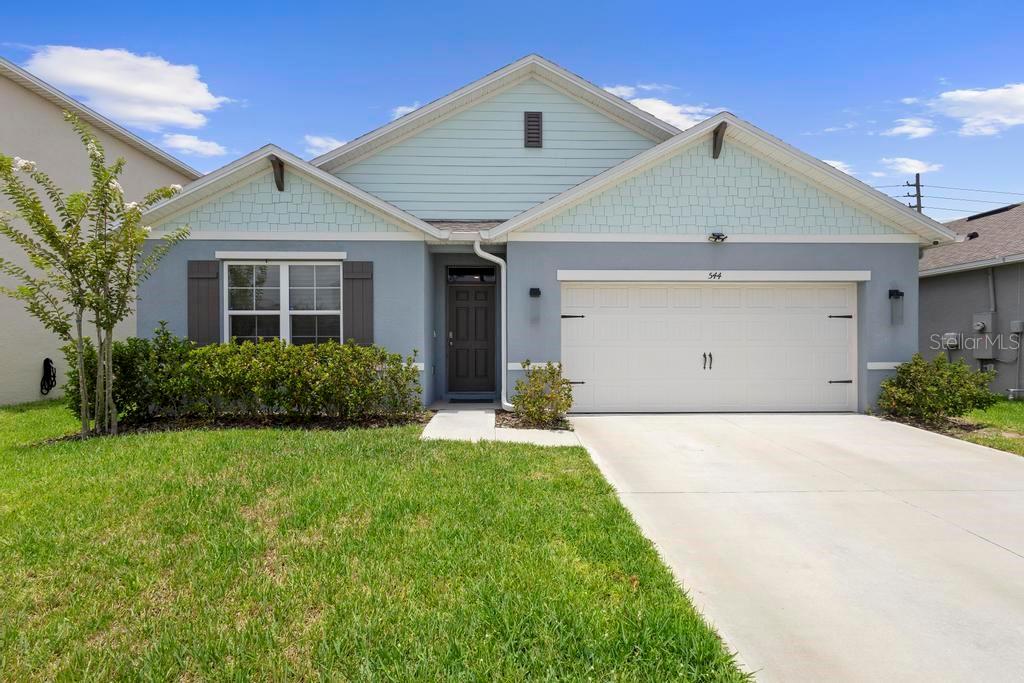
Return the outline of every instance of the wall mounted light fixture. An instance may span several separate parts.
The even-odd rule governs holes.
[[[529,296],[532,298],[537,298],[541,296],[541,289],[536,287],[531,287],[529,290]]]
[[[888,296],[890,303],[891,325],[899,325],[903,323],[903,306],[904,292],[898,289],[888,289]]]

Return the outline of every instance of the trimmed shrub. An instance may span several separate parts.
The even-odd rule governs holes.
[[[989,391],[988,385],[996,373],[971,370],[963,360],[951,362],[943,355],[936,356],[932,361],[925,360],[921,354],[915,354],[912,360],[899,366],[894,376],[883,381],[878,403],[881,412],[896,417],[913,419],[931,423],[939,422],[950,417],[961,416],[975,409],[989,407],[998,400],[998,396]]]
[[[348,422],[407,419],[421,412],[421,389],[414,355],[406,358],[377,346],[366,347],[332,342],[316,345],[290,345],[278,340],[198,346],[171,334],[162,323],[152,339],[133,338],[113,343],[114,399],[124,422],[141,422],[158,418],[198,417],[221,418],[285,417],[300,421],[326,417]],[[74,346],[65,349],[70,369],[65,389],[68,407],[77,413],[77,372]],[[87,344],[85,362],[91,384],[96,362],[95,350]]]
[[[550,363],[534,366],[528,360],[521,363],[526,375],[515,383],[515,395],[511,400],[516,413],[525,424],[538,427],[547,427],[556,426],[564,422],[567,413],[572,405],[572,384],[562,376],[562,367],[560,363]]]

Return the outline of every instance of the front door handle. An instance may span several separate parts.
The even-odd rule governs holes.
[[[708,370],[712,369],[713,365],[713,354],[709,352],[708,357]]]
[[[702,369],[707,369],[707,365],[708,355],[706,352],[703,355],[703,364]]]

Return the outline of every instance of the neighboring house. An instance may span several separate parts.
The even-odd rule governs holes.
[[[157,233],[189,224],[192,238],[173,249],[142,289],[138,332],[149,335],[160,320],[200,343],[272,335],[299,342],[344,338],[381,344],[398,353],[418,351],[426,399],[506,396],[521,375],[520,361],[561,361],[574,389],[576,411],[863,410],[873,401],[885,373],[917,348],[917,263],[919,246],[952,241],[954,232],[724,111],[683,132],[540,57],[528,56],[310,162],[270,144],[206,176],[147,214]],[[891,319],[890,290],[901,290],[907,310],[901,320]]]
[[[1003,395],[1010,390],[1024,388],[1019,350],[1021,334],[1024,329],[1024,204],[1014,204],[947,223],[946,227],[966,236],[976,233],[974,238],[958,243],[927,249],[920,260],[920,350],[929,358],[945,352],[951,358],[963,358],[974,368],[994,369],[998,374],[990,387]]]
[[[110,160],[120,157],[127,159],[126,171],[120,180],[127,196],[136,200],[154,188],[174,183],[183,184],[201,177],[200,173],[55,89],[9,61],[0,58],[0,100],[3,104],[3,115],[0,119],[0,153],[32,160],[67,193],[88,189],[91,181],[86,153],[74,130],[63,120],[62,111],[72,111],[91,127],[103,145]],[[0,296],[0,402],[4,404],[41,399],[40,384],[44,359],[49,358],[56,364],[58,385],[48,396],[59,395],[65,372],[65,365],[58,338],[43,329],[41,323],[27,314],[20,302],[5,296]],[[0,236],[0,257],[27,265],[22,250]],[[129,321],[117,330],[122,334],[131,334],[135,328],[134,321]],[[8,199],[0,194],[0,211],[13,208]],[[14,281],[0,277],[0,285],[14,285]]]

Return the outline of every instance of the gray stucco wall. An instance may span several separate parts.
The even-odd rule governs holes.
[[[428,278],[426,243],[410,241],[365,241],[187,240],[175,246],[165,257],[158,269],[140,288],[137,312],[138,336],[149,337],[162,319],[167,321],[171,332],[181,336],[187,336],[187,261],[192,260],[214,260],[216,251],[315,252],[345,251],[349,261],[372,261],[374,265],[374,342],[404,356],[418,350],[417,361],[430,363],[424,355],[431,350],[424,332],[429,329],[428,312],[423,294]],[[424,401],[432,400],[428,382],[424,382]]]
[[[920,282],[919,347],[926,358],[932,358],[942,352],[936,343],[944,332],[960,333],[967,340],[982,340],[972,327],[974,314],[991,311],[988,268],[923,278]],[[992,390],[1004,395],[1008,389],[1021,387],[1018,346],[1020,342],[1010,336],[1010,321],[1024,319],[1024,264],[1010,264],[993,268],[995,303],[992,329],[987,333],[997,340],[1001,334],[1001,348],[996,344],[995,359],[978,361],[972,348],[950,350],[949,355],[954,360],[963,358],[972,368],[980,368],[982,363],[992,364],[997,374],[991,385]]]
[[[917,274],[918,246],[911,244],[838,244],[746,243],[716,245],[705,243],[601,243],[509,242],[508,249],[509,362],[516,363],[524,359],[539,362],[560,360],[560,291],[557,269],[829,270],[870,270],[872,279],[858,286],[858,402],[860,411],[868,409],[876,399],[881,381],[892,372],[866,369],[868,362],[907,361],[918,348],[918,281]],[[888,290],[893,287],[905,292],[903,324],[891,325]],[[528,294],[529,287],[541,287],[542,297],[531,299]],[[509,381],[513,383],[521,371],[509,371]]]

